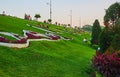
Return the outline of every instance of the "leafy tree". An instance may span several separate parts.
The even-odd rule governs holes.
[[[107,50],[111,52],[118,51],[116,50],[120,49],[119,45],[120,47],[119,39],[120,41],[120,35],[119,37],[120,33],[120,3],[117,2],[113,4],[106,10],[106,13],[104,17],[104,23],[106,27],[105,26],[104,32],[103,30],[99,38],[99,45],[101,49],[100,51],[104,53],[106,50]]]
[[[118,20],[120,17],[120,3],[117,2],[113,4],[107,9],[106,8],[106,13],[104,17],[104,20],[105,26],[109,27],[108,26],[113,28],[114,29],[115,24]]]
[[[92,33],[92,26],[90,25],[86,25],[81,28],[85,31],[87,31]]]
[[[35,16],[34,16],[36,19],[37,21],[39,17],[40,18],[41,18],[40,14],[35,14]]]
[[[72,25],[68,24],[68,28],[69,27]]]
[[[98,38],[101,31],[101,28],[98,20],[96,19],[94,23],[93,22],[92,32],[92,36],[91,43],[94,44],[98,44]]]
[[[52,20],[50,19],[48,19],[48,21],[51,25]]]

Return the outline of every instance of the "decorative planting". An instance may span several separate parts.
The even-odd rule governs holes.
[[[60,36],[52,35],[48,36],[51,38],[49,39],[56,40],[60,39]]]
[[[118,57],[115,53],[108,55],[102,54],[98,52],[95,53],[97,54],[93,57],[92,62],[93,65],[99,72],[107,77],[120,77],[120,57]]]
[[[10,43],[9,42],[9,40],[1,36],[0,37],[0,42]]]
[[[34,34],[30,33],[26,33],[28,39],[41,39],[43,37],[41,36],[35,36]]]
[[[51,41],[52,40],[56,40],[60,39],[60,36],[59,36],[52,34],[45,35],[30,31],[24,30],[23,29],[24,35],[24,37],[22,37],[17,34],[6,32],[0,32],[0,34],[6,35],[12,37],[16,39],[17,40],[9,40],[4,37],[1,36],[0,39],[0,45],[4,46],[11,47],[23,48],[29,46],[29,41],[35,41],[46,40]]]
[[[19,40],[12,41],[12,43],[17,43],[22,44],[27,43],[27,39],[25,38],[23,38]]]

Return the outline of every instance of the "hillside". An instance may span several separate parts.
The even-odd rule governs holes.
[[[38,29],[36,29],[30,26],[27,26],[27,24],[34,26],[36,26],[39,24],[46,26],[47,25],[49,26],[49,30],[55,33],[56,34],[63,36],[61,37],[66,37],[73,38],[73,40],[69,40],[51,41],[42,41],[30,42],[30,46],[29,47],[20,49],[16,48],[12,48],[1,46],[0,47],[0,77],[89,77],[92,69],[91,68],[91,59],[94,54],[95,54],[94,49],[90,48],[89,43],[85,43],[83,42],[83,38],[87,37],[88,40],[90,38],[90,34],[86,33],[82,33],[76,34],[71,33],[71,30],[68,29],[67,32],[62,26],[50,25],[43,23],[42,22],[30,21],[14,17],[8,16],[4,16],[0,15],[0,31],[3,32],[10,32],[18,34],[22,36],[23,36],[23,30],[28,30],[36,32],[45,34],[46,32],[46,31]]]

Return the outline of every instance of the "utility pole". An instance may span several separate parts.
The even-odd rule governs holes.
[[[50,18],[52,21],[52,0],[50,0]]]
[[[46,4],[49,5],[49,19],[51,19],[51,24],[52,22],[52,0],[51,0]]]
[[[80,29],[81,27],[81,18],[80,16],[79,23]]]
[[[72,10],[70,10],[70,24],[72,28]]]

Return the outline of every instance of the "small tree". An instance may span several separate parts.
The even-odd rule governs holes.
[[[40,14],[35,14],[35,16],[34,16],[38,22],[38,18],[41,18]]]
[[[52,20],[50,19],[48,19],[48,21],[51,25]]]
[[[68,28],[69,27],[72,25],[68,24]]]
[[[92,36],[91,43],[94,44],[98,44],[98,38],[101,31],[101,28],[98,20],[96,19],[94,23],[93,22],[92,32]]]

